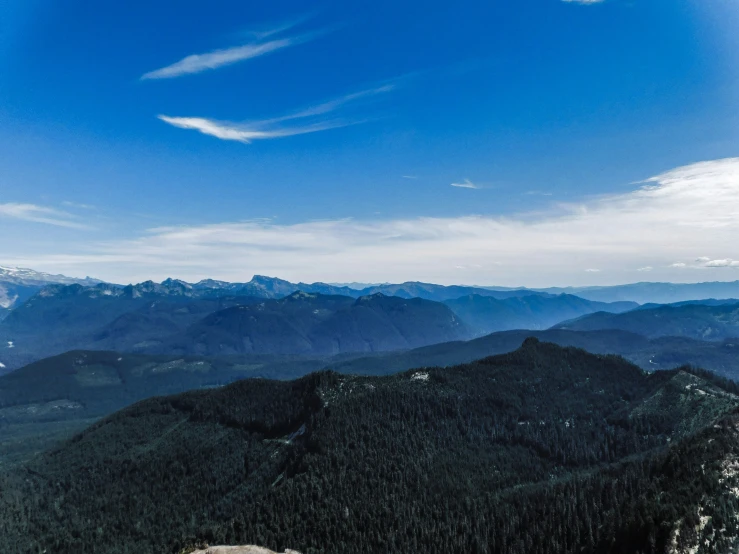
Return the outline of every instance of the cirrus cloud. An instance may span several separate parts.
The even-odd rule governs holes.
[[[0,218],[7,218],[68,228],[73,229],[86,229],[90,227],[74,220],[74,216],[67,212],[49,207],[26,203],[0,203]]]
[[[228,66],[250,59],[259,57],[279,50],[309,41],[325,33],[326,30],[310,32],[300,35],[264,41],[264,39],[288,30],[298,24],[303,22],[306,18],[301,18],[280,25],[271,29],[250,33],[260,41],[223,49],[214,50],[206,53],[189,55],[172,64],[146,73],[141,76],[140,80],[154,80],[174,78],[186,75],[195,74]]]
[[[246,144],[258,140],[279,138],[311,133],[348,126],[362,122],[362,120],[330,119],[320,118],[353,103],[392,91],[395,87],[392,83],[342,96],[302,110],[278,117],[257,121],[241,123],[228,122],[199,117],[175,117],[164,115],[156,116],[162,121],[177,128],[197,131],[203,134],[223,140],[240,142]],[[285,125],[285,122],[304,121],[302,125]]]

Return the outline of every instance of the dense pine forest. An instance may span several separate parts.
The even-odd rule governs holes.
[[[515,352],[452,368],[425,368],[385,377],[354,377],[323,371],[292,382],[245,380],[217,389],[146,400],[108,417],[64,445],[0,476],[0,534],[8,551],[22,553],[180,553],[203,544],[260,544],[279,551],[290,547],[306,554],[371,552],[382,553],[602,553],[732,552],[738,545],[739,401],[735,384],[686,368],[649,374],[618,357],[594,355],[529,339]]]

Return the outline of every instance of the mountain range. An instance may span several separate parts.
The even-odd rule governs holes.
[[[193,285],[170,279],[158,284],[150,281],[124,287],[102,283],[92,286],[55,284],[46,287],[10,312],[0,324],[0,369],[11,370],[36,360],[74,350],[106,350],[168,354],[222,355],[252,353],[332,355],[343,353],[408,349],[436,343],[467,339],[494,331],[521,328],[544,329],[562,320],[602,310],[618,312],[638,306],[627,302],[608,304],[589,301],[568,295],[530,295],[499,298],[474,294],[444,303],[417,297],[388,296],[378,292],[363,296],[341,296],[298,291],[279,297],[288,290],[278,281],[255,278],[248,287],[205,281]]]
[[[622,359],[528,340],[515,352],[456,367],[420,369],[385,377],[352,377],[324,371],[293,381],[244,380],[221,388],[147,400],[99,421],[67,443],[0,473],[0,528],[6,550],[14,552],[97,552],[151,554],[189,552],[204,544],[260,544],[279,552],[290,547],[306,553],[367,553],[530,552],[731,552],[738,547],[737,492],[739,485],[739,425],[737,385],[686,369],[646,373]]]
[[[519,296],[567,294],[598,302],[624,302],[668,304],[691,300],[739,298],[739,281],[728,282],[676,283],[644,282],[611,286],[560,287],[540,288],[454,285],[448,286],[412,281],[396,284],[389,283],[375,284],[352,283],[348,284],[312,283],[293,283],[279,278],[256,275],[248,282],[230,282],[208,279],[195,283],[178,282],[197,290],[220,289],[243,295],[271,298],[283,297],[299,290],[312,293],[340,295],[357,297],[380,293],[390,296],[417,297],[438,301],[450,300],[471,294],[504,298]],[[9,308],[24,300],[44,286],[52,283],[94,285],[104,281],[88,277],[82,279],[50,274],[27,269],[0,266],[0,307]],[[29,287],[29,291],[16,298],[15,293],[5,290],[10,285]]]

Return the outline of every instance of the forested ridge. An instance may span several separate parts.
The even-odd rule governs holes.
[[[530,339],[517,351],[457,367],[420,369],[385,377],[354,377],[323,371],[292,382],[248,380],[217,389],[146,400],[98,422],[66,444],[0,477],[0,532],[9,551],[23,553],[176,553],[201,543],[260,544],[279,551],[292,547],[306,554],[372,552],[484,553],[679,552],[729,552],[736,548],[739,402],[735,385],[687,368],[648,374],[618,357],[592,355],[578,349],[559,347]]]

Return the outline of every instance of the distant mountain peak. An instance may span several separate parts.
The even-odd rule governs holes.
[[[250,282],[257,284],[267,284],[271,285],[276,284],[288,285],[292,285],[292,283],[288,281],[275,277],[266,276],[262,275],[254,275]]]
[[[176,287],[187,289],[192,289],[194,286],[186,282],[178,279],[169,278],[163,281],[162,281],[161,285],[169,288]]]

